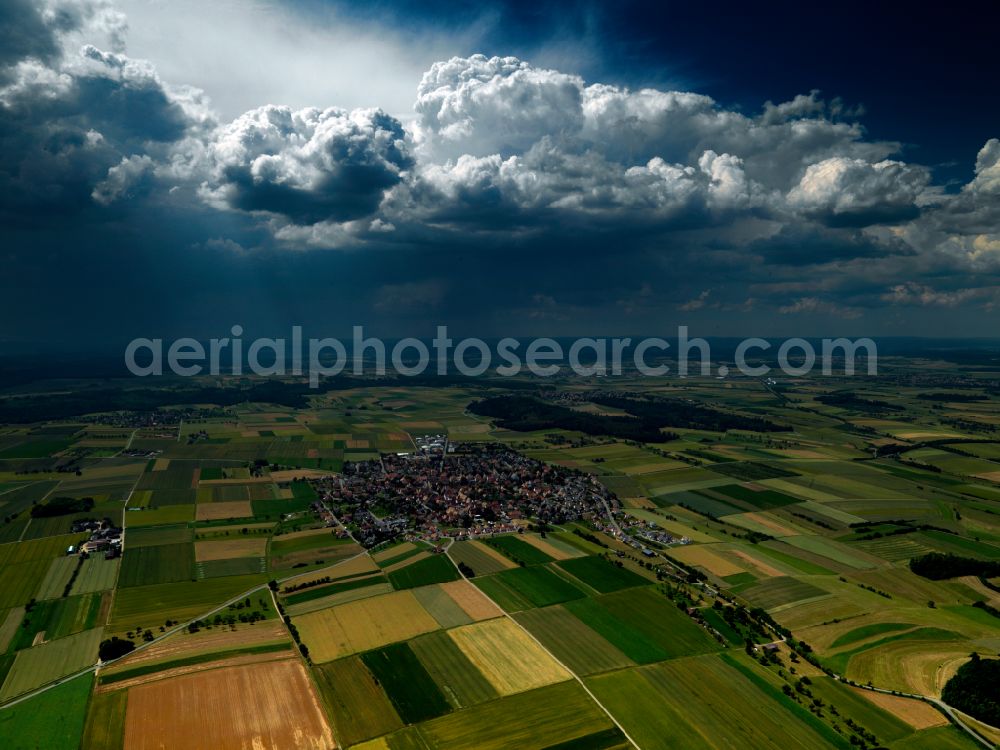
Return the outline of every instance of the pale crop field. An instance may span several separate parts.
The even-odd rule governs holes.
[[[571,675],[517,625],[506,618],[499,618],[447,631],[472,664],[478,669],[501,695],[508,695],[570,679]]]
[[[385,595],[373,597],[302,615],[294,620],[304,642],[308,645],[312,659],[319,663],[404,640],[438,629],[438,623],[421,605],[411,591],[400,591]]]

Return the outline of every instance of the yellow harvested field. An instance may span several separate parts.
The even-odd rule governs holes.
[[[987,480],[993,482],[1000,482],[1000,471],[995,471],[991,472],[987,472],[974,475],[975,477]]]
[[[242,539],[199,541],[195,543],[195,560],[200,562],[248,557],[260,557],[266,554],[267,537],[263,537]]]
[[[404,542],[404,543],[387,548],[376,553],[371,556],[374,561],[381,562],[406,553],[416,549],[416,545],[410,542]]]
[[[623,497],[618,499],[620,499],[624,507],[630,509],[653,510],[657,507],[652,501],[644,497]]]
[[[154,461],[153,471],[160,471],[165,470],[169,467],[170,459],[164,458],[159,458]]]
[[[281,661],[214,669],[139,686],[129,690],[124,733],[124,746],[133,750],[180,750],[210,748],[214,750],[262,750],[276,748],[295,750],[332,750],[336,745],[318,698],[301,662],[295,658]]]
[[[964,438],[968,436],[957,433],[941,431],[937,432],[900,430],[893,430],[894,435],[905,440],[944,439],[948,439],[952,438],[959,439]]]
[[[329,476],[335,472],[311,469],[294,469],[292,470],[283,470],[271,472],[268,478],[272,481],[280,483],[292,481],[296,479],[316,479]],[[329,436],[334,438],[337,436]]]
[[[521,539],[526,542],[557,560],[563,560],[572,558],[580,555],[557,547],[549,543],[544,539],[529,533],[521,536]]]
[[[813,488],[799,485],[783,479],[767,479],[760,482],[761,484],[785,493],[820,502],[833,500],[837,500],[838,496]]]
[[[891,643],[854,655],[849,661],[846,676],[858,682],[871,681],[878,686],[910,693],[939,697],[945,684],[969,658],[969,646],[962,643],[951,643],[910,641]]]
[[[771,565],[741,550],[734,549],[729,551],[734,556],[748,563],[757,572],[761,573],[765,577],[778,577],[786,574]]]
[[[791,528],[782,524],[772,516],[764,513],[751,512],[742,515],[749,520],[753,521],[773,531],[778,536],[789,536],[801,533],[800,531]]]
[[[389,594],[354,601],[331,608],[302,615],[294,621],[304,643],[308,645],[312,659],[319,663],[404,640],[438,629],[437,621],[423,608],[411,591],[400,591]]]
[[[448,634],[465,655],[501,695],[508,695],[571,679],[571,674],[561,666],[535,641],[522,629],[508,618],[498,618],[450,630]]]
[[[916,729],[920,730],[945,725],[949,723],[944,715],[929,704],[918,700],[852,687],[850,689],[864,697],[880,708],[892,714]]]
[[[389,573],[409,566],[432,555],[429,551],[424,550],[406,559],[385,567],[383,568],[384,572]]]
[[[367,741],[360,744],[353,745],[351,750],[391,750],[389,743],[385,738],[378,738],[373,740]]]
[[[320,536],[327,537],[331,537],[331,528],[321,528],[307,529],[279,535],[275,537],[275,541],[285,541],[309,537],[315,537]]]
[[[719,577],[723,577],[745,572],[744,568],[740,567],[726,559],[714,551],[707,545],[693,545],[689,546],[673,548],[667,551],[668,556],[692,566],[698,566]]]
[[[458,580],[451,582],[440,584],[440,588],[448,594],[468,616],[477,621],[489,619],[503,615],[502,611],[478,589],[466,580]]]
[[[221,520],[231,518],[251,518],[253,514],[250,501],[233,501],[231,502],[220,502],[198,503],[196,507],[196,520],[200,521],[215,520]]]

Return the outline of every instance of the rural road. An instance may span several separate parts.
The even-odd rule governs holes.
[[[633,739],[610,711],[597,697],[577,674],[553,654],[529,631],[510,614],[499,605],[481,589],[476,587],[477,591],[494,605],[503,615],[528,637],[575,680],[595,703],[609,718],[633,747],[637,750],[641,750],[641,746]],[[452,538],[444,553],[456,568],[462,579],[469,583],[469,580],[448,552],[454,542]]]
[[[253,593],[268,588],[268,584],[263,583],[237,595],[208,611],[172,627],[150,641],[137,644],[135,649],[119,659],[150,647],[171,636],[180,632],[192,623],[198,620],[203,620],[225,610],[232,604],[242,601]],[[100,666],[105,666],[119,660],[115,659],[99,664],[95,664],[41,686],[10,701],[0,705],[0,711],[25,701],[49,690],[67,681],[94,671]],[[364,551],[321,570],[337,567],[369,553]],[[275,580],[280,584],[305,575],[314,574],[320,571],[310,571],[306,573],[300,573]]]
[[[930,704],[946,715],[951,722],[961,728],[975,740],[984,746],[992,750],[996,745],[982,736],[966,724],[953,708],[941,700],[933,697],[880,688],[869,685],[864,685],[851,682],[853,686],[878,693],[920,700]],[[839,675],[833,674],[833,678],[846,684],[849,682]]]

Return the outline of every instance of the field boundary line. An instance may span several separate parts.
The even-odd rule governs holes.
[[[11,700],[0,704],[0,711],[29,699],[71,680],[91,672],[97,672],[102,666],[116,662],[136,652],[150,647],[188,627],[188,625],[222,611],[230,605],[241,601],[251,594],[262,589],[269,589],[269,583],[261,583],[229,599],[212,609],[175,626],[150,641],[137,644],[135,648],[127,654],[100,664],[96,663],[77,672],[64,676],[38,687]],[[368,553],[366,550],[327,567],[336,567]],[[272,579],[280,584],[307,573],[299,573],[295,575]],[[281,616],[276,609],[275,614]]]
[[[553,654],[529,631],[502,607],[484,592],[476,587],[477,591],[489,601],[509,620],[526,635],[577,682],[594,702],[610,719],[632,746],[637,750],[642,750],[641,746],[631,737],[624,727],[614,715],[596,696],[577,673],[566,665]],[[468,578],[451,557],[449,553],[451,547],[455,539],[451,539],[448,546],[445,550],[445,554],[464,580],[474,586]]]

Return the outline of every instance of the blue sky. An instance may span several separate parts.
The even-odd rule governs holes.
[[[1000,296],[1000,109],[994,90],[1000,66],[989,42],[996,18],[988,3],[951,3],[947,12],[843,2],[830,10],[791,4],[658,4],[214,2],[135,0],[8,0],[0,12],[0,295],[0,342],[115,342],[135,336],[217,335],[236,323],[261,336],[296,324],[334,336],[359,323],[385,335],[428,335],[439,322],[469,336],[651,334],[685,324],[701,335],[994,335],[993,312]]]

